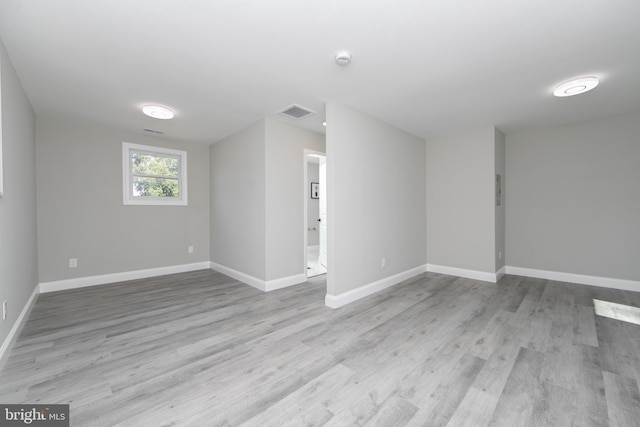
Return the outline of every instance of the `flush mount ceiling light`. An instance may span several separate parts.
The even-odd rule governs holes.
[[[350,64],[352,58],[352,54],[348,51],[340,51],[335,54],[335,60],[338,65],[342,66],[346,66]]]
[[[153,118],[165,120],[174,118],[174,113],[169,108],[157,105],[145,105],[142,109],[143,113],[148,116]]]
[[[591,90],[597,86],[599,82],[596,77],[586,76],[588,77],[582,77],[569,81],[562,83],[555,87],[553,94],[557,97],[566,97],[580,94]]]

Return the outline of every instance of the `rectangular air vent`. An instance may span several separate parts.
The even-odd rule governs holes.
[[[311,110],[296,104],[293,104],[278,113],[289,117],[295,119],[301,119],[313,114],[315,114],[315,112]]]
[[[165,132],[160,131],[147,128],[142,129],[146,132],[158,134],[162,134]]]

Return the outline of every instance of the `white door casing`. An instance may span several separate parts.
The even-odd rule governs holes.
[[[326,191],[327,187],[326,170],[326,157],[321,157],[319,165],[319,241],[319,263],[326,268],[327,266],[327,202]]]

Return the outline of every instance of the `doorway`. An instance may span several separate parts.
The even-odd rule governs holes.
[[[304,254],[306,273],[308,278],[326,274],[327,270],[327,232],[326,163],[326,154],[305,149],[305,240]]]

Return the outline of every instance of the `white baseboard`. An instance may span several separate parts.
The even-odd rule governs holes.
[[[266,281],[217,263],[211,262],[211,269],[215,270],[251,286],[264,292],[271,291],[306,282],[307,278],[305,274],[300,274],[272,280]]]
[[[480,271],[464,269],[452,267],[429,264],[427,264],[427,271],[432,272],[449,275],[466,278],[489,282],[493,283],[497,283],[499,279],[500,270],[496,273],[492,273]]]
[[[266,281],[265,285],[265,289],[267,292],[295,285],[306,282],[307,278],[306,274],[299,274],[282,278]]]
[[[506,266],[501,267],[496,273],[496,284],[506,273]]]
[[[33,291],[15,322],[8,335],[5,339],[0,348],[0,371],[9,355],[10,351],[19,335],[37,298],[40,291],[39,285],[37,285]]]
[[[580,284],[631,291],[640,292],[640,282],[636,281],[603,277],[559,272],[510,266],[506,266],[506,273],[516,275],[535,278]]]
[[[166,275],[171,274],[187,272],[211,268],[211,263],[207,261],[195,263],[131,271],[93,276],[47,282],[40,283],[40,292],[45,293],[79,288],[106,284]]]
[[[264,280],[255,277],[231,268],[225,266],[211,261],[211,269],[217,271],[251,286],[262,291],[266,291],[265,282]]]
[[[405,280],[425,272],[426,270],[426,265],[422,265],[371,283],[364,285],[352,290],[336,295],[327,294],[325,297],[325,305],[331,308],[338,308],[365,297],[395,285]]]

